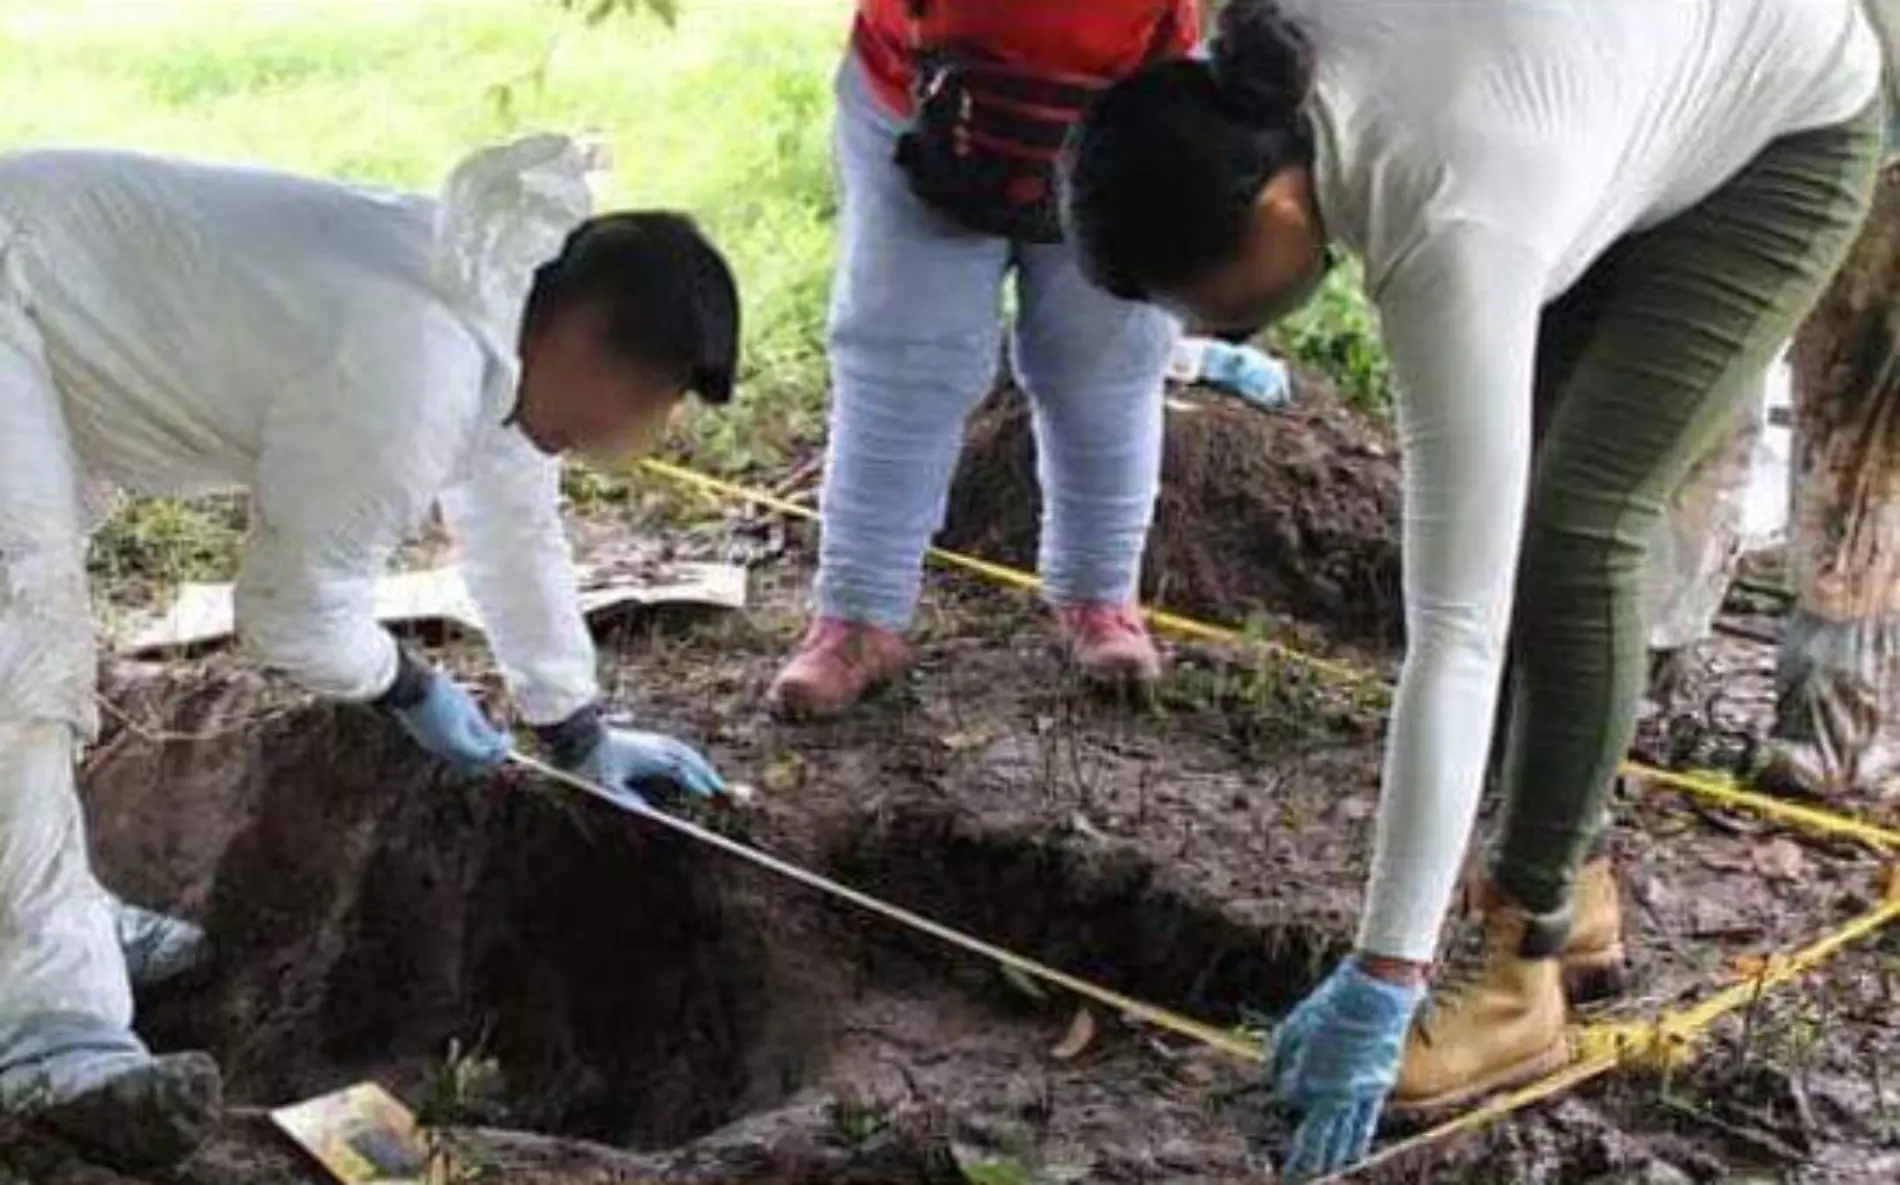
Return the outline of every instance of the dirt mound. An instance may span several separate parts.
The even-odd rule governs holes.
[[[1229,397],[1198,393],[1173,398],[1168,409],[1162,488],[1143,573],[1142,595],[1152,602],[1212,620],[1238,622],[1257,612],[1287,614],[1355,641],[1397,641],[1402,625],[1398,536],[1399,470],[1396,450],[1376,429],[1339,406],[1318,381],[1302,381],[1298,405],[1288,412],[1267,414]],[[1030,410],[1025,398],[1005,391],[987,402],[972,421],[941,541],[952,548],[1034,569],[1041,510]]]

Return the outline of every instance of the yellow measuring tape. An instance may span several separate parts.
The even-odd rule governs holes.
[[[1398,1143],[1326,1181],[1342,1181],[1448,1139],[1470,1132],[1633,1062],[1665,1062],[1680,1055],[1700,1032],[1768,990],[1815,968],[1840,950],[1900,918],[1900,874],[1894,875],[1882,905],[1807,947],[1772,960],[1765,969],[1691,1007],[1662,1014],[1648,1024],[1613,1023],[1579,1028],[1571,1035],[1576,1057],[1567,1067],[1421,1134]],[[1266,1062],[1264,1048],[1231,1032],[1122,995],[885,902],[608,791],[522,754],[513,756],[519,764],[871,912],[1254,1064]],[[1806,831],[1848,837],[1885,849],[1900,849],[1900,832],[1857,819],[1764,796],[1708,774],[1667,771],[1629,760],[1622,771],[1739,810],[1750,811]],[[811,523],[819,520],[818,512],[799,503],[649,458],[641,466],[656,476],[727,499],[752,503]],[[1007,587],[1035,593],[1042,585],[1033,575],[1002,565],[933,546],[930,557]],[[1387,688],[1376,675],[1267,640],[1255,640],[1269,652],[1345,683]],[[1228,645],[1249,642],[1240,631],[1150,609],[1148,619],[1161,630],[1206,643]]]
[[[1900,849],[1900,831],[1741,789],[1730,780],[1709,774],[1665,770],[1628,760],[1623,772],[1736,809],[1752,812],[1804,830],[1852,838],[1876,847]],[[1147,616],[1156,627],[1177,636],[1217,645],[1258,644],[1274,655],[1320,673],[1340,683],[1389,690],[1377,674],[1316,656],[1279,642],[1250,638],[1234,628],[1205,623],[1157,609],[1148,609]],[[818,522],[817,510],[777,496],[654,459],[644,459],[640,467],[675,484],[694,487],[726,500],[752,503],[804,521]],[[1033,575],[1008,566],[932,546],[927,554],[939,562],[976,574],[999,585],[1027,592],[1041,591],[1041,582]]]
[[[890,903],[653,807],[635,797],[614,791],[517,750],[509,756],[515,765],[555,781],[824,894],[1119,1011],[1248,1062],[1261,1063],[1266,1059],[1261,1046],[1232,1031],[1224,1030],[1100,986]]]
[[[1343,1181],[1483,1127],[1633,1062],[1670,1061],[1700,1033],[1724,1016],[1745,1007],[1765,991],[1811,971],[1845,947],[1867,937],[1900,918],[1900,891],[1892,891],[1884,903],[1808,946],[1772,962],[1768,968],[1687,1009],[1662,1015],[1651,1025],[1607,1025],[1586,1027],[1574,1036],[1577,1058],[1563,1069],[1420,1134],[1388,1146],[1345,1171],[1323,1179],[1322,1183]]]

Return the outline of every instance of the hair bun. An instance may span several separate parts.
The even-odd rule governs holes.
[[[1211,47],[1212,71],[1222,100],[1236,120],[1263,127],[1284,124],[1301,110],[1311,89],[1313,70],[1311,43],[1302,28],[1285,14],[1277,0],[1230,0],[1219,13],[1216,35]]]

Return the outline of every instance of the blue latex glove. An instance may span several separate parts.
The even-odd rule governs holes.
[[[627,794],[645,803],[637,785],[648,780],[669,781],[695,797],[708,798],[725,792],[723,779],[694,747],[667,735],[628,729],[606,728],[601,737],[578,759],[565,764],[569,771],[607,789]]]
[[[426,691],[416,703],[390,710],[420,746],[465,774],[480,773],[497,767],[512,749],[510,735],[491,724],[467,690],[439,670],[428,673]]]
[[[1287,370],[1282,362],[1253,347],[1216,341],[1206,343],[1201,363],[1201,379],[1205,382],[1233,392],[1265,410],[1279,410],[1291,402],[1291,389]]]
[[[1273,1035],[1272,1077],[1275,1100],[1301,1115],[1283,1175],[1288,1183],[1309,1180],[1343,1170],[1367,1156],[1382,1108],[1396,1081],[1409,1026],[1426,993],[1425,988],[1400,986],[1367,975],[1348,959],[1286,1018]]]

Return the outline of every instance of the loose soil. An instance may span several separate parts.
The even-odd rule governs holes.
[[[108,727],[82,778],[102,878],[128,898],[202,920],[219,952],[211,968],[141,999],[140,1026],[158,1049],[207,1048],[222,1061],[236,1107],[221,1137],[186,1167],[143,1185],[319,1185],[325,1178],[271,1131],[261,1109],[374,1078],[433,1120],[466,1181],[1267,1181],[1287,1134],[1247,1067],[1093,1008],[1094,1038],[1075,1049],[1076,1002],[686,840],[518,773],[476,783],[446,776],[373,712],[312,703],[215,659],[190,670],[119,666],[107,675]],[[806,554],[797,547],[754,573],[754,610],[742,620],[649,621],[604,639],[615,699],[645,725],[693,738],[759,793],[754,806],[707,820],[765,850],[1127,993],[1222,1024],[1265,1024],[1312,987],[1350,943],[1372,839],[1381,723],[1373,704],[1260,655],[1182,648],[1155,703],[1129,706],[1089,695],[1063,670],[1040,610],[1023,598],[940,581],[918,632],[920,665],[904,684],[837,724],[784,727],[760,710],[762,689],[799,632]],[[1717,1028],[1692,1066],[1667,1082],[1624,1074],[1367,1176],[1373,1182],[1879,1181],[1900,1179],[1900,1136],[1882,1075],[1900,1053],[1891,1003],[1900,939],[1889,933]],[[1397,591],[1375,539],[1389,539],[1391,460],[1376,439],[1322,406],[1283,420],[1203,398],[1176,413],[1152,582],[1173,604],[1228,621],[1257,608],[1378,641]],[[1620,796],[1611,843],[1621,862],[1637,990],[1590,1017],[1641,1018],[1705,995],[1753,959],[1805,943],[1871,906],[1882,869],[1870,853],[1707,812],[1668,794],[1631,785]],[[959,483],[950,542],[1020,563],[1035,528],[1023,412],[1003,404],[978,423],[976,460]],[[84,1163],[38,1132],[0,1127],[0,1183],[141,1185]],[[1691,670],[1687,686],[1738,689],[1758,684],[1769,650],[1731,639]],[[1702,726],[1664,712],[1651,725],[1652,745],[1695,748],[1760,715],[1745,691]],[[732,538],[684,537],[684,552],[727,553]],[[596,523],[580,534],[598,548],[619,534]]]
[[[1143,596],[1148,602],[1213,620],[1238,621],[1260,614],[1294,618],[1339,640],[1396,643],[1403,621],[1400,583],[1398,454],[1386,431],[1343,408],[1319,378],[1298,375],[1294,408],[1269,414],[1228,396],[1188,390],[1169,398],[1161,491],[1143,575]],[[973,420],[941,538],[946,546],[1034,569],[1041,513],[1031,412],[1024,397],[1007,389],[990,399]]]
[[[160,743],[118,727],[88,761],[84,782],[102,876],[129,897],[202,919],[219,947],[215,967],[142,1001],[142,1027],[159,1048],[207,1047],[222,1060],[239,1110],[213,1147],[160,1185],[321,1182],[254,1109],[374,1078],[441,1121],[468,1181],[893,1181],[1014,1180],[1265,1181],[1286,1133],[1244,1067],[1095,1010],[1097,1036],[1074,1057],[1055,1054],[1077,1006],[1056,992],[1028,993],[984,964],[523,775],[474,784],[444,776],[372,713],[297,701],[218,665],[191,675],[116,671],[107,693],[134,720],[210,740]],[[765,604],[750,619],[618,638],[623,701],[647,724],[702,739],[723,766],[758,783],[756,807],[715,821],[761,847],[1134,995],[1224,1023],[1279,1012],[1310,987],[1349,943],[1372,832],[1377,721],[1246,657],[1184,650],[1159,705],[1142,710],[1087,697],[1063,674],[1039,617],[1022,601],[948,593],[935,604],[916,673],[900,688],[839,724],[785,728],[760,713],[757,696],[797,629],[784,568],[759,580]],[[1890,935],[1718,1032],[1690,1072],[1667,1084],[1624,1076],[1372,1176],[1372,1181],[1716,1181],[1746,1165],[1817,1182],[1894,1179],[1900,1152],[1878,1071],[1899,1053],[1887,991],[1900,945]],[[1868,855],[1690,811],[1675,798],[1638,792],[1617,811],[1639,992],[1615,1007],[1632,1016],[1695,997],[1730,975],[1737,960],[1803,943],[1869,905],[1877,867]],[[36,1185],[125,1185],[33,1134],[13,1131],[0,1162]]]

